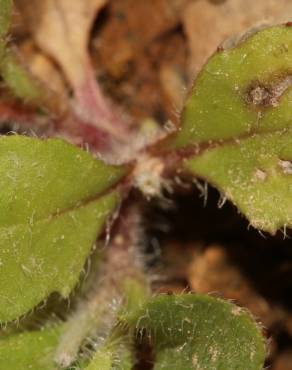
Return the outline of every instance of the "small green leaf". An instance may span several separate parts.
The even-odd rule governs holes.
[[[144,282],[138,281],[134,278],[128,277],[122,282],[124,297],[124,303],[119,314],[119,318],[123,321],[123,316],[131,314],[131,312],[135,312],[138,308],[143,306],[145,301],[149,298],[150,292],[149,286],[147,285],[146,281]]]
[[[276,132],[269,134],[256,135],[252,138],[243,140],[235,144],[228,143],[220,147],[208,150],[200,156],[185,161],[185,166],[193,173],[206,179],[222,190],[227,198],[232,200],[256,228],[267,231],[273,234],[284,225],[292,227],[292,161],[292,145],[292,129],[286,131]]]
[[[28,331],[21,333],[0,337],[0,369],[15,370],[55,370],[59,369],[55,362],[55,355],[63,326],[55,326],[50,328],[44,328],[38,331]],[[93,355],[91,361],[85,358],[78,362],[78,366],[69,369],[100,370],[132,370],[133,364],[131,353],[122,337],[116,338],[108,338],[106,343],[99,348]]]
[[[132,355],[127,345],[123,343],[118,341],[117,343],[113,342],[103,346],[99,349],[97,351],[94,355],[88,366],[83,370],[114,370],[112,369],[119,370],[133,370],[133,360]]]
[[[48,92],[44,90],[44,87],[35,79],[33,77],[25,67],[18,61],[16,57],[10,49],[6,47],[6,49],[3,53],[0,66],[1,71],[1,75],[6,84],[12,92],[15,97],[31,102],[36,102],[40,105],[48,96]]]
[[[213,56],[200,73],[187,102],[182,117],[182,127],[168,146],[173,149],[180,150],[188,154],[189,159],[184,162],[188,170],[212,183],[245,214],[253,226],[272,233],[281,227],[292,226],[292,209],[290,200],[292,189],[292,151],[288,149],[291,145],[292,57],[292,27],[283,25],[265,29],[251,35],[229,50],[220,50]]]
[[[54,364],[54,353],[59,339],[60,327],[53,328],[49,328],[38,331],[26,332],[5,337],[0,337],[0,368],[10,370],[57,370],[57,368]]]
[[[11,16],[13,8],[13,4],[12,0],[0,0],[0,72],[1,76],[11,91],[13,92],[14,96],[24,100],[41,104],[48,98],[48,92],[43,89],[38,81],[34,80],[32,75],[29,72],[17,59],[15,53],[11,50],[7,44],[7,35],[11,21]]]
[[[103,349],[104,350],[99,350],[95,353],[93,358],[90,362],[90,363],[86,368],[85,366],[85,370],[96,370],[100,369],[107,370],[111,370],[112,368],[113,354],[111,350],[107,350]]]
[[[264,364],[265,352],[264,341],[259,329],[248,313],[228,302],[204,295],[181,295],[179,296],[160,296],[153,298],[141,309],[127,319],[128,323],[149,337],[154,348],[155,354],[154,370],[160,370],[164,369],[175,370],[261,370]]]
[[[12,0],[0,0],[0,50],[1,48],[1,42],[5,43],[5,38],[9,28],[11,19],[12,8],[13,4],[12,5]]]
[[[27,312],[53,292],[59,292],[66,298],[77,282],[91,248],[109,216],[116,208],[120,200],[119,191],[112,189],[126,173],[126,168],[105,165],[85,152],[60,140],[42,140],[18,136],[0,137],[0,304],[0,321],[12,320]]]

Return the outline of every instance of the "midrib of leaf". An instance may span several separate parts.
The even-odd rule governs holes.
[[[291,123],[291,127],[280,129],[268,130],[264,132],[259,132],[255,130],[250,132],[241,134],[236,137],[233,137],[225,139],[213,140],[211,142],[207,142],[209,141],[192,144],[194,145],[189,144],[188,146],[182,148],[172,149],[167,148],[167,150],[165,151],[155,147],[154,151],[159,154],[163,154],[163,156],[176,157],[178,161],[185,160],[198,156],[198,157],[208,151],[214,149],[226,146],[227,145],[237,145],[239,146],[246,140],[272,134],[280,134],[292,131],[292,121]],[[167,142],[170,141],[168,137]]]
[[[120,199],[118,192],[112,192],[103,197],[82,207],[64,213],[53,219],[40,220],[32,225],[26,224],[0,229],[0,259],[1,263],[0,270],[0,321],[9,321],[22,315],[35,306],[53,292],[59,292],[63,297],[67,297],[77,282],[85,262],[96,239],[103,229],[106,219],[117,206]]]
[[[281,161],[285,161],[289,167],[292,159],[291,141],[292,137],[292,129],[274,132],[270,134],[255,135],[238,143],[230,143],[220,147],[214,147],[198,156],[190,157],[183,162],[186,170],[206,180],[214,185],[246,215],[252,226],[274,234],[280,227],[292,227],[291,200],[291,174],[281,167]]]
[[[126,190],[124,186],[125,177],[129,171],[127,167],[108,166],[82,150],[60,140],[47,140],[43,141],[27,137],[14,136],[0,138],[0,202],[2,209],[0,215],[0,322],[6,322],[17,318],[33,308],[53,292],[59,292],[63,297],[67,297],[76,284],[92,247],[104,228],[106,220],[116,209]]]
[[[96,199],[114,188],[127,174],[129,168],[125,167],[108,166],[90,156],[89,154],[60,140],[52,139],[43,141],[32,138],[16,136],[0,138],[0,203],[2,207],[2,214],[0,214],[0,226],[14,224],[25,223],[54,215],[76,206],[84,204],[92,199]]]
[[[203,179],[216,186],[224,198],[231,200],[248,219],[254,227],[274,234],[278,229],[292,226],[291,195],[292,153],[291,148],[292,132],[291,107],[292,91],[291,86],[292,28],[283,25],[264,29],[250,36],[232,49],[219,51],[210,59],[197,78],[182,115],[182,127],[164,145],[167,154],[167,158],[172,166],[174,161],[177,168],[182,169],[192,175]]]
[[[118,184],[113,185],[107,189],[93,197],[83,199],[78,202],[74,205],[70,207],[65,208],[56,212],[51,213],[45,216],[38,218],[35,220],[32,214],[32,218],[27,222],[16,223],[12,225],[0,226],[0,230],[12,230],[15,228],[22,226],[27,227],[25,226],[32,227],[36,225],[36,224],[48,221],[52,221],[55,219],[73,211],[76,211],[93,203],[111,194],[118,193],[123,194],[122,188],[125,192],[127,192],[126,188],[123,189],[123,180]]]

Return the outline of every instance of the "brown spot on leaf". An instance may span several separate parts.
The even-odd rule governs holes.
[[[277,107],[282,96],[286,91],[286,90],[290,88],[292,84],[292,75],[288,74],[278,78],[271,83],[266,85],[258,81],[251,83],[247,90],[246,95],[246,99],[247,103],[255,106],[262,107]]]
[[[267,177],[267,173],[264,171],[260,169],[256,169],[255,175],[256,179],[260,180],[261,181],[265,181]]]
[[[292,162],[288,160],[279,160],[279,162],[278,162],[281,169],[285,175],[292,175]]]
[[[267,106],[269,101],[270,101],[271,96],[271,92],[264,86],[258,85],[250,88],[247,95],[247,99],[248,103],[258,106]]]

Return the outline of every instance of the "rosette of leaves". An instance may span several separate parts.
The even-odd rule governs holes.
[[[127,217],[121,204],[127,198],[132,187],[137,186],[143,193],[154,177],[158,182],[158,190],[168,174],[176,173],[204,179],[217,187],[224,196],[231,200],[257,229],[274,233],[280,228],[291,227],[291,184],[292,164],[290,114],[292,71],[291,65],[292,30],[289,25],[280,25],[251,33],[229,49],[219,48],[200,73],[188,98],[181,119],[181,127],[169,137],[153,146],[134,153],[130,161],[120,165],[111,165],[60,139],[42,139],[20,136],[2,136],[0,142],[0,322],[9,326],[0,333],[0,368],[19,370],[26,368],[42,370],[57,369],[61,366],[88,370],[133,369],[136,361],[134,343],[137,338],[147,339],[153,350],[153,369],[261,370],[264,364],[265,350],[261,331],[249,313],[226,301],[202,295],[167,295],[151,297],[146,278],[132,269],[131,263],[136,266],[132,253],[127,265],[118,257],[138,247],[130,232],[135,223],[125,223]],[[27,325],[22,329],[12,323],[23,322],[26,315],[45,303],[52,293],[57,293],[63,298],[74,295],[74,290],[91,256],[96,241],[104,240],[106,234],[110,236],[104,264],[114,262],[115,269],[108,271],[106,266],[91,266],[114,283],[111,290],[102,277],[88,295],[78,291],[81,299],[76,311],[61,324],[56,320],[43,320],[40,331]],[[18,85],[17,74],[6,75],[9,51],[6,38],[11,2],[0,0],[1,69],[3,78],[14,92]],[[103,306],[99,300],[99,293],[104,295]],[[106,326],[102,327],[104,318],[109,319]],[[62,348],[62,362],[57,355]],[[113,310],[112,302],[119,302]]]
[[[20,136],[5,136],[0,139],[1,173],[1,209],[6,211],[1,213],[1,270],[0,320],[3,324],[20,318],[55,291],[66,297],[75,286],[85,262],[96,239],[105,225],[106,220],[116,210],[125,189],[123,185],[128,168],[105,165],[80,149],[56,139],[42,140]],[[135,362],[132,343],[137,331],[146,330],[157,353],[156,369],[173,366],[178,369],[198,368],[210,369],[214,366],[230,369],[237,363],[239,368],[260,369],[264,359],[264,342],[259,330],[248,313],[241,311],[230,303],[204,296],[184,295],[176,297],[164,296],[148,300],[140,285],[125,288],[126,304],[117,314],[116,322],[105,341],[90,357],[77,359],[75,365],[82,369],[132,369]],[[0,366],[13,370],[27,368],[42,370],[56,369],[55,356],[62,334],[68,329],[65,324],[35,331],[11,332],[0,338]]]

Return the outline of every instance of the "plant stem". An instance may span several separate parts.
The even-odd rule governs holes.
[[[113,328],[117,322],[117,315],[124,305],[136,306],[144,300],[149,290],[149,286],[146,278],[143,272],[143,259],[138,247],[140,239],[140,220],[138,212],[138,207],[130,205],[125,207],[119,217],[118,223],[114,226],[114,236],[106,248],[105,258],[103,267],[93,283],[85,300],[80,302],[76,310],[69,319],[67,323],[67,329],[61,338],[61,340],[55,356],[56,361],[61,367],[66,367],[76,360],[80,347],[85,339],[89,337],[100,338],[100,343],[96,343],[97,347],[109,336]],[[132,290],[129,286],[136,287]]]

